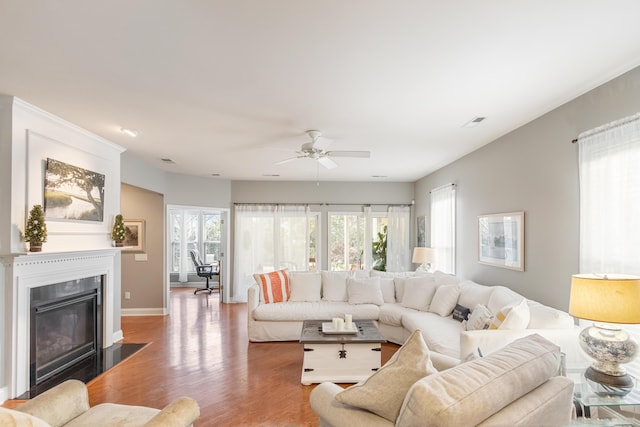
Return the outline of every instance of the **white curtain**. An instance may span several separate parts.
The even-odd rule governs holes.
[[[431,229],[431,246],[435,252],[435,269],[446,273],[455,274],[455,247],[456,227],[455,220],[456,216],[455,201],[455,185],[448,184],[432,190],[430,195]]]
[[[410,262],[411,258],[410,237],[410,208],[406,206],[391,206],[388,208],[387,243],[387,260],[386,271],[393,272],[410,270],[411,266]]]
[[[640,274],[640,264],[638,260],[638,250],[640,241],[640,114],[636,115],[584,133],[579,136],[580,210],[580,273],[617,273]]]
[[[373,230],[373,223],[372,210],[371,206],[363,206],[364,222],[364,229],[365,231],[363,239],[364,239],[364,246],[362,264],[365,269],[371,269],[373,265],[373,241],[372,234],[369,230]]]
[[[309,228],[309,212],[307,206],[297,205],[235,205],[234,280],[233,289],[234,301],[246,301],[248,287],[254,282],[253,274],[273,271],[283,268],[287,268],[291,271],[308,269],[310,235]]]
[[[616,273],[640,275],[640,264],[638,260],[638,250],[640,241],[640,113],[580,134],[579,139],[580,209],[580,273]],[[634,361],[626,365],[628,372],[637,377],[640,373],[640,358],[637,357]],[[632,334],[640,341],[640,325],[627,325],[623,328]]]

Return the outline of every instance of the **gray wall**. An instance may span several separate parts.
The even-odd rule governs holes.
[[[579,190],[577,157],[578,145],[570,143],[581,132],[640,111],[640,68],[636,68],[541,117],[418,181],[415,185],[416,215],[429,214],[429,190],[450,182],[457,184],[457,275],[485,284],[505,285],[526,296],[567,311],[571,275],[578,272],[579,242]],[[478,264],[477,259],[477,215],[515,211],[525,210],[525,272],[519,272]]]
[[[144,254],[147,260],[136,260],[136,253],[122,252],[121,257],[121,295],[122,309],[152,309],[146,314],[162,314],[159,309],[167,307],[164,298],[164,202],[162,194],[125,184],[121,184],[121,205],[122,213],[125,219],[145,219],[145,243]],[[125,299],[124,296],[127,291],[131,293],[131,299]]]

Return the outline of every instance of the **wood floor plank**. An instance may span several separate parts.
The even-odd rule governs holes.
[[[121,317],[125,343],[150,343],[147,347],[105,373],[88,384],[91,405],[107,402],[148,406],[160,408],[179,396],[192,396],[200,404],[201,416],[194,426],[317,426],[317,419],[309,404],[309,394],[315,385],[301,386],[302,344],[295,342],[263,343],[249,343],[247,337],[246,304],[219,304],[218,295],[194,294],[191,288],[174,288],[171,292],[171,316]],[[384,363],[399,347],[392,344],[383,344],[382,359]]]

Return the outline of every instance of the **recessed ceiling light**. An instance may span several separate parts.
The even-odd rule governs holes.
[[[134,129],[122,128],[121,127],[121,131],[134,138],[140,135],[141,132],[137,130]]]
[[[463,125],[461,126],[467,128],[474,127],[481,123],[482,122],[486,119],[486,117],[479,116],[475,117]]]
[[[389,176],[383,175],[371,175],[371,178],[386,178]]]
[[[219,177],[220,175],[220,173],[212,173],[211,176],[215,177]]]
[[[277,174],[263,174],[264,177],[278,177],[281,175]]]
[[[176,162],[169,158],[161,158],[161,161],[168,164],[176,164]]]

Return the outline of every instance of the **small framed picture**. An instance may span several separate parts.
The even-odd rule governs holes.
[[[485,215],[478,216],[478,262],[484,264],[520,271],[524,271],[524,211],[519,212],[515,212]]]
[[[123,252],[144,252],[145,248],[145,220],[139,219],[125,219],[124,221],[125,234],[125,238],[123,246]]]

